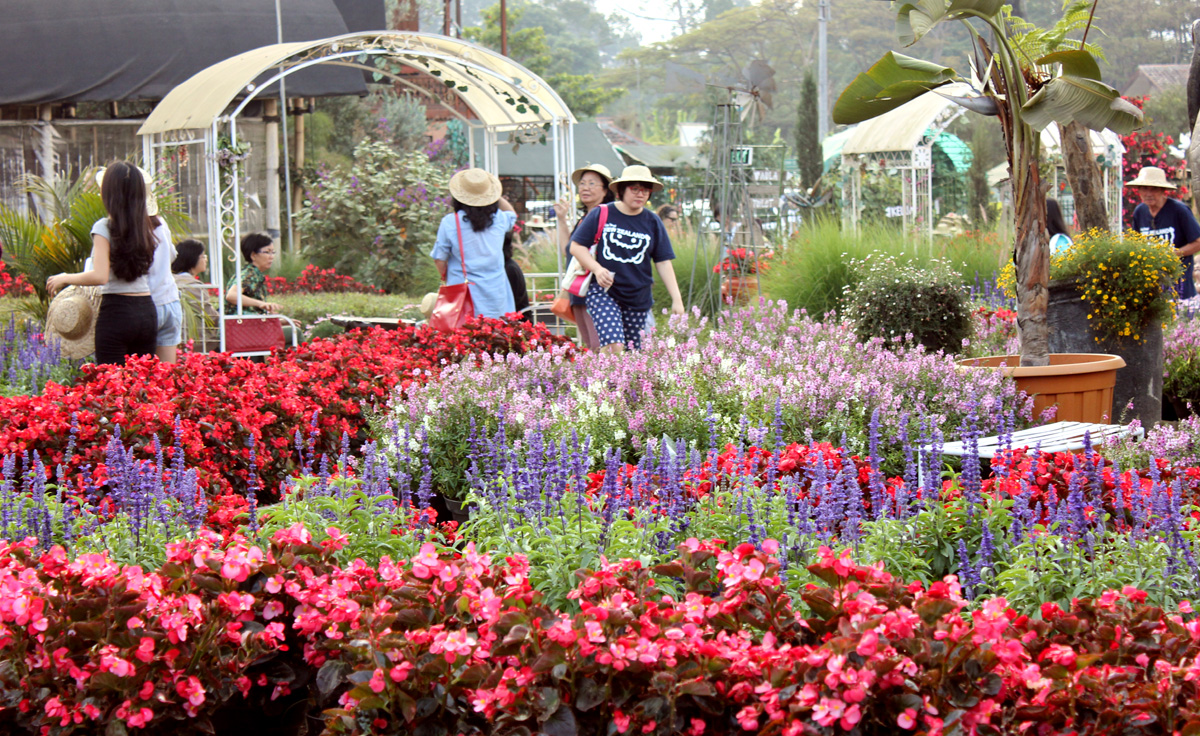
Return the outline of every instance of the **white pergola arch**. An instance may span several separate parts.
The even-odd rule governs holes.
[[[248,104],[276,83],[283,85],[289,75],[321,63],[361,69],[380,81],[386,78],[428,96],[433,94],[400,75],[403,67],[418,68],[437,78],[477,116],[473,120],[454,112],[469,128],[484,130],[483,168],[497,174],[497,148],[503,143],[546,141],[552,146],[555,174],[554,199],[572,191],[568,173],[574,169],[573,127],[576,121],[566,104],[544,80],[511,59],[461,39],[425,33],[380,31],[349,34],[315,41],[274,44],[244,52],[202,70],[172,90],[153,111],[137,133],[142,137],[145,166],[153,173],[162,148],[203,143],[211,273],[218,288],[224,283],[222,249],[232,251],[238,273],[241,269],[240,164],[239,160],[223,165],[217,156],[223,138],[233,147],[238,145],[237,118]],[[474,136],[469,134],[471,161],[476,159]],[[223,328],[221,350],[225,348]]]
[[[897,170],[903,179],[901,209],[905,231],[919,229],[930,239],[934,230],[932,188],[932,149],[934,143],[953,121],[965,113],[966,109],[941,95],[965,95],[970,89],[965,83],[952,83],[919,96],[885,114],[859,124],[848,137],[842,149],[842,169],[846,177],[843,186],[843,221],[857,233],[858,229],[863,167],[869,161],[877,162],[884,168]]]

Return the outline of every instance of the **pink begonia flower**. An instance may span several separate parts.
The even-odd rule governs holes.
[[[311,535],[302,523],[298,522],[285,529],[280,530],[273,535],[272,541],[279,545],[298,544],[309,544],[312,539]]]
[[[915,728],[917,712],[914,708],[906,708],[897,718],[897,725],[901,728],[908,730]]]
[[[384,680],[384,673],[382,669],[376,667],[369,681],[369,686],[372,691],[376,693],[381,693],[386,688],[386,684]]]
[[[704,732],[706,728],[706,723],[703,719],[695,718],[690,718],[690,726],[687,733],[691,736],[701,736]]]
[[[393,681],[398,683],[406,680],[409,674],[414,668],[412,664],[406,661],[395,666],[390,670],[389,675]]]
[[[618,733],[624,733],[628,731],[630,726],[630,717],[624,714],[619,708],[613,711],[613,722],[617,729]]]
[[[845,705],[840,699],[834,698],[822,697],[812,711],[813,719],[822,726],[829,727],[842,717],[845,711]]]
[[[325,528],[328,538],[321,542],[322,547],[330,551],[337,551],[343,548],[350,539],[339,529],[333,526]]]
[[[177,693],[189,703],[195,707],[202,705],[206,699],[205,691],[198,678],[192,676],[177,681],[175,687]]]
[[[413,574],[420,579],[426,579],[434,575],[441,564],[441,562],[436,552],[436,547],[431,543],[426,543],[421,546],[419,553],[411,561]]]

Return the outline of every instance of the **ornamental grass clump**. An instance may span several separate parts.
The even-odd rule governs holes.
[[[883,338],[888,345],[897,345],[908,339],[914,340],[931,352],[942,351],[948,354],[959,353],[972,331],[970,294],[962,284],[962,278],[945,262],[933,259],[919,266],[909,263],[899,263],[892,257],[877,252],[865,259],[854,261],[852,270],[862,275],[844,289],[845,316],[853,322],[856,335],[865,342],[873,338]]]
[[[1129,231],[1121,237],[1096,228],[1079,236],[1052,270],[1054,279],[1075,279],[1089,308],[1088,319],[1098,342],[1105,337],[1141,341],[1144,329],[1154,320],[1167,324],[1174,316],[1172,286],[1183,273],[1183,267],[1170,242]]]

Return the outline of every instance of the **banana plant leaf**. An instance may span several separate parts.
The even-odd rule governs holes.
[[[978,16],[990,17],[996,15],[1004,4],[1004,0],[953,0],[949,3],[945,0],[917,0],[901,5],[897,10],[895,29],[899,42],[906,47],[913,45],[942,20]]]
[[[832,112],[833,120],[839,124],[851,124],[874,118],[896,108],[928,91],[955,80],[957,74],[950,68],[894,52],[888,52],[867,71],[859,74],[843,91],[836,102]]]
[[[1051,80],[1026,102],[1022,109],[1022,120],[1039,132],[1055,121],[1067,126],[1072,122],[1079,122],[1094,130],[1110,129],[1125,136],[1142,125],[1144,119],[1141,111],[1121,98],[1116,89],[1096,80],[1070,76],[1061,76]]]
[[[1100,68],[1095,58],[1090,52],[1080,49],[1068,49],[1046,55],[1036,60],[1035,64],[1042,66],[1061,64],[1063,75],[1093,80],[1098,82],[1102,80]]]

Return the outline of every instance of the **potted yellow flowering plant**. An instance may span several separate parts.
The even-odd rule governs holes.
[[[1132,404],[1128,419],[1137,418],[1148,428],[1161,419],[1163,360],[1163,326],[1174,319],[1174,286],[1184,269],[1170,242],[1129,231],[1121,235],[1095,229],[1082,233],[1066,251],[1052,259],[1049,293],[1050,350],[1075,353],[1090,350],[1119,355],[1126,361],[1126,368],[1118,372],[1114,393],[1114,414],[1119,416]]]
[[[1051,352],[1072,353],[1097,352],[1118,355],[1125,360],[1125,368],[1118,372],[1113,393],[1113,414],[1120,415],[1131,402],[1133,407],[1130,418],[1138,418],[1148,428],[1161,417],[1163,341],[1163,326],[1174,318],[1174,285],[1184,269],[1171,244],[1130,230],[1122,235],[1095,228],[1079,235],[1068,249],[1051,257],[1048,318],[1050,330],[1049,344]],[[1001,283],[1011,295],[1015,279],[1011,263],[1002,271]]]

